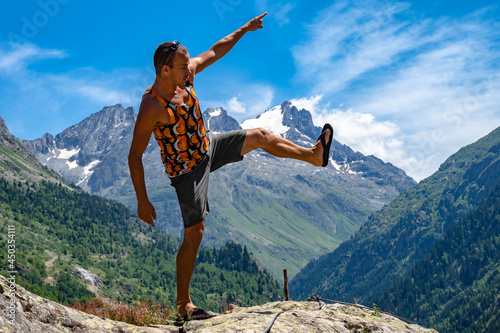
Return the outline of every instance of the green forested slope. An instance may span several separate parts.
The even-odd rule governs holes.
[[[488,196],[500,179],[500,127],[472,145],[463,148],[445,161],[437,172],[402,194],[381,210],[371,216],[368,221],[351,240],[343,243],[334,251],[309,264],[291,281],[290,291],[295,299],[303,299],[313,294],[318,294],[323,297],[351,302],[356,298],[361,298],[362,303],[369,304],[397,281],[406,275],[407,271],[421,258],[430,251],[435,243],[444,236],[449,227],[467,212]]]
[[[175,256],[180,240],[141,222],[123,205],[75,190],[71,190],[54,183],[43,181],[37,184],[28,181],[11,183],[0,177],[0,262],[7,263],[7,226],[15,226],[16,253],[15,264],[19,284],[45,297],[62,302],[69,302],[91,295],[74,273],[77,265],[95,273],[99,295],[129,302],[145,297],[171,305],[175,305]],[[234,301],[244,305],[258,304],[278,299],[282,293],[277,282],[259,268],[254,258],[239,245],[229,243],[219,249],[201,248],[192,286],[193,298],[197,305],[217,310],[227,301]],[[51,268],[44,264],[50,257],[46,251],[51,251],[59,256]]]
[[[500,332],[500,187],[500,186],[476,208],[449,229],[441,240],[435,244],[431,252],[416,263],[404,278],[384,293],[376,302],[382,309],[392,311],[399,315],[416,321],[422,325],[435,328],[440,332]]]

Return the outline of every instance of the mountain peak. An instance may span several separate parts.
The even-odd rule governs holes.
[[[19,140],[15,138],[15,136],[11,134],[5,122],[1,116],[0,119],[0,146],[4,147],[13,151],[20,152],[27,155],[33,156],[30,150],[22,144]]]
[[[206,112],[212,117],[216,117],[222,115],[227,115],[227,111],[223,108],[222,107],[218,107],[216,108],[209,108],[204,112]]]
[[[9,131],[2,117],[0,117],[0,142],[2,145],[3,146],[7,142],[11,143],[11,141],[13,137]]]
[[[283,124],[291,128],[295,129],[311,138],[311,139],[315,139],[320,133],[320,128],[315,126],[313,122],[311,113],[305,109],[298,110],[298,108],[288,101],[284,101],[281,105],[282,112],[283,116]]]
[[[113,106],[105,106],[101,111],[97,112],[97,114],[102,113],[108,114],[119,115],[125,117],[133,117],[135,120],[135,111],[133,107],[130,107],[126,108],[121,104],[117,104]]]
[[[289,101],[284,100],[286,101],[282,102],[281,106],[283,109],[288,108],[294,107],[293,106],[293,104]]]
[[[255,118],[245,120],[241,125],[242,128],[248,129],[261,127],[277,135],[280,135],[301,145],[310,146],[314,144],[318,135],[320,134],[320,127],[316,127],[313,122],[311,113],[305,109],[299,110],[290,101],[285,101],[280,105],[278,105],[266,111]]]
[[[86,190],[92,190],[96,191],[111,186],[109,180],[116,173],[122,174],[126,168],[126,160],[122,156],[124,151],[128,151],[136,118],[134,107],[125,108],[120,103],[113,106],[107,106],[78,123],[66,129],[54,137],[48,133],[38,139],[25,141],[30,148],[38,157],[42,163],[55,169],[70,182],[78,185]],[[99,173],[94,177],[95,166],[102,164]]]
[[[7,127],[2,117],[0,115],[0,131],[6,130],[7,128]]]
[[[227,132],[232,130],[241,129],[239,123],[233,118],[228,115],[226,110],[220,106],[216,108],[208,108],[203,114],[204,121],[208,129],[213,132]]]

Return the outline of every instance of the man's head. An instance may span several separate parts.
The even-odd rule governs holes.
[[[188,50],[177,41],[172,42],[165,42],[159,45],[156,50],[153,57],[155,70],[157,75],[160,75],[163,67],[165,65],[171,68],[173,68],[175,55],[179,52],[188,55]]]

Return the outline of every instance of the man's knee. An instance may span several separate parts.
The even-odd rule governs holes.
[[[198,242],[202,240],[204,229],[204,221],[201,221],[201,222],[197,224],[187,228],[184,231],[184,241],[191,242]]]
[[[253,150],[260,148],[265,148],[270,141],[272,140],[273,134],[267,130],[262,128],[254,128],[256,129],[247,130],[245,141],[243,145],[242,152],[242,156]]]
[[[265,145],[265,144],[269,142],[272,135],[269,131],[263,128],[256,128],[255,131],[255,140],[258,146],[261,147]]]

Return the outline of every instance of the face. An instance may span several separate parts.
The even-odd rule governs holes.
[[[184,86],[186,81],[187,81],[191,74],[189,67],[190,60],[188,52],[177,51],[174,58],[172,67],[164,66],[164,70],[166,69],[168,74],[168,78],[171,83],[180,86]]]

